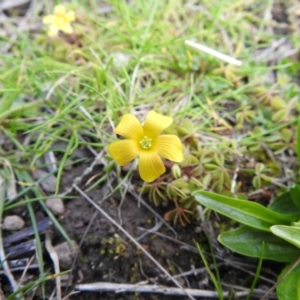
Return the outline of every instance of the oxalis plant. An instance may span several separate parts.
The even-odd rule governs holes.
[[[247,256],[287,263],[286,267],[282,270],[278,277],[276,288],[277,295],[280,300],[291,300],[300,299],[300,193],[300,177],[298,178],[299,183],[295,183],[289,190],[277,196],[271,204],[267,207],[255,202],[233,198],[210,192],[204,191],[197,191],[193,194],[197,202],[240,223],[242,225],[236,229],[220,233],[218,237],[219,242],[226,247],[233,251]],[[300,165],[300,121],[299,119],[297,130],[297,148],[298,162]]]

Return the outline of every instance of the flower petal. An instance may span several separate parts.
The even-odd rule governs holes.
[[[125,165],[134,159],[139,156],[139,150],[137,146],[136,141],[130,140],[119,140],[121,141],[116,141],[110,144],[107,149],[108,152],[114,159],[119,165],[123,166]]]
[[[56,26],[52,25],[49,27],[49,28],[47,33],[49,37],[53,37],[57,35],[59,31],[59,30]]]
[[[155,141],[156,151],[163,157],[176,162],[180,162],[183,160],[182,145],[181,141],[180,140],[177,136],[173,135],[159,135],[156,139]]]
[[[161,159],[157,153],[149,151],[145,151],[140,153],[139,162],[139,170],[140,176],[144,181],[148,182],[152,182],[165,172],[165,167]]]
[[[54,7],[54,11],[55,15],[64,15],[66,10],[65,11],[65,7],[62,5],[57,5]]]
[[[70,34],[74,31],[73,30],[72,26],[68,23],[65,23],[67,24],[63,24],[65,25],[61,27],[61,29],[64,33],[69,34]]]
[[[72,22],[76,20],[76,16],[74,11],[70,11],[67,13],[66,14],[65,16],[66,18],[69,22]]]
[[[171,125],[173,121],[174,120],[170,117],[159,114],[154,111],[150,111],[147,116],[145,121],[144,128],[145,135],[151,137],[155,137],[165,129]]]
[[[45,24],[51,24],[55,22],[56,18],[56,16],[54,15],[47,15],[42,18],[42,22]]]
[[[143,137],[143,129],[140,123],[136,117],[134,115],[130,114],[125,114],[118,125],[115,129],[115,133],[116,133],[124,137],[138,141],[139,140]]]

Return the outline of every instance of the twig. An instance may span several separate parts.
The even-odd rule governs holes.
[[[136,238],[137,242],[138,241],[144,237],[149,234],[152,234],[156,232],[162,227],[163,223],[161,220],[160,222],[156,222],[155,226],[151,227],[153,228],[147,229],[146,229],[138,227],[138,229],[146,231],[143,234]]]
[[[28,262],[26,266],[23,271],[22,275],[19,281],[19,286],[21,286],[27,272],[31,265],[34,260],[35,256],[32,256]]]
[[[126,230],[122,227],[111,217],[100,207],[83,191],[75,184],[73,184],[74,189],[91,204],[93,205],[96,210],[97,210],[115,226],[133,242],[150,260],[164,273],[167,277],[171,279],[176,286],[182,291],[183,295],[189,296],[189,300],[190,299],[196,300],[189,293],[185,291],[185,289],[181,286],[177,280],[172,277],[170,273],[166,270],[156,261],[152,255],[143,248]]]
[[[189,40],[186,40],[185,43],[186,44],[194,48],[195,49],[202,51],[213,56],[222,60],[226,62],[237,66],[241,66],[243,62],[234,58],[219,52],[206,46],[199,44]]]
[[[97,282],[99,283],[83,284],[79,284],[75,286],[75,289],[82,291],[97,292],[113,292],[117,293],[126,292],[151,293],[160,293],[166,295],[181,296],[185,296],[185,292],[192,296],[197,297],[218,298],[218,294],[216,291],[212,291],[196,289],[187,289],[183,290],[179,288],[168,287],[155,285],[144,285],[126,284],[122,284],[106,282]],[[234,293],[235,298],[248,296],[250,290],[248,288],[247,290]],[[257,296],[260,296],[266,292],[264,290],[256,289],[254,291]],[[223,295],[225,297],[229,297],[232,293],[224,290]]]

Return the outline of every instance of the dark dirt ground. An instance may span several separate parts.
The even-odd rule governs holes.
[[[252,282],[258,261],[233,254],[220,246],[216,240],[217,230],[212,229],[211,224],[207,224],[196,221],[187,227],[175,226],[176,235],[165,225],[139,239],[145,233],[144,229],[152,230],[157,223],[156,217],[146,207],[138,205],[138,200],[128,193],[119,210],[121,199],[120,194],[114,194],[103,202],[104,188],[100,186],[88,192],[89,197],[97,203],[101,203],[102,208],[120,224],[120,215],[123,228],[132,236],[138,239],[139,243],[167,270],[173,275],[205,267],[195,247],[195,242],[199,243],[204,250],[211,269],[214,270],[213,264],[206,234],[210,234],[213,245],[213,251],[216,256],[222,282],[229,285],[223,289],[230,291],[233,286],[239,286],[250,287]],[[168,286],[174,286],[151,261],[104,217],[98,213],[93,221],[90,220],[96,211],[83,197],[79,196],[66,203],[66,212],[62,220],[62,224],[71,238],[79,243],[87,229],[90,226],[81,246],[80,254],[73,272],[75,282],[80,277],[82,282],[88,283],[102,281],[120,283],[137,283],[146,281],[150,284],[160,284]],[[71,298],[74,299],[100,299],[120,299],[189,299],[186,297],[169,297],[157,294],[142,295],[126,294],[116,295],[112,293],[82,293]],[[183,287],[199,289],[215,290],[206,271],[202,269],[199,273],[195,272],[177,279]],[[276,273],[274,268],[279,269],[280,265],[266,263],[265,268],[261,275],[275,282],[276,278]],[[156,212],[162,217],[167,208],[156,207],[147,201]],[[262,279],[258,287],[264,290],[272,285]],[[84,166],[80,166],[70,174],[81,173]],[[63,181],[66,185],[71,183],[73,179],[66,176]]]
[[[217,223],[207,223],[196,220],[191,224],[185,227],[177,225],[172,230],[165,225],[155,226],[160,222],[150,210],[143,205],[138,206],[138,200],[128,192],[121,206],[121,195],[116,193],[106,198],[106,184],[95,187],[86,193],[95,203],[99,204],[104,211],[120,224],[120,219],[124,229],[132,236],[169,272],[173,275],[190,272],[177,278],[178,282],[185,288],[201,289],[215,291],[214,287],[195,246],[195,242],[199,243],[204,251],[210,269],[214,271],[213,260],[209,249],[207,235],[211,241],[224,291],[239,291],[241,287],[249,288],[252,283],[258,261],[233,254],[220,246],[216,240],[218,230]],[[73,199],[64,200],[65,208],[65,213],[59,217],[59,221],[69,236],[79,246],[78,257],[70,253],[68,263],[61,265],[61,270],[71,270],[71,280],[69,286],[64,285],[61,292],[66,295],[73,291],[76,284],[99,282],[122,283],[135,284],[140,282],[174,287],[174,283],[170,282],[154,263],[108,220],[102,215],[83,197],[73,190],[71,194]],[[119,299],[189,299],[182,296],[167,296],[160,294],[108,293],[92,292],[83,292],[72,295],[69,299]],[[257,288],[266,292],[275,282],[277,273],[282,265],[265,262]],[[62,190],[68,190],[72,185],[75,178],[82,175],[92,162],[92,158],[77,165],[62,175]],[[101,172],[101,165],[96,165],[88,175],[81,177],[81,182],[77,185],[83,190],[89,187],[85,184]],[[52,242],[54,246],[66,241],[52,224],[49,229],[53,234]],[[54,274],[53,264],[45,249],[44,256],[47,270]],[[143,198],[161,217],[168,208],[156,207],[144,197]],[[40,206],[35,205],[35,213],[39,221],[46,217]],[[49,296],[55,287],[53,280],[46,284]],[[35,270],[28,270],[27,278],[35,278],[39,273]],[[2,280],[3,290],[6,294],[9,290],[8,284]],[[40,290],[35,290],[34,299],[40,299]],[[34,255],[33,250],[24,256]],[[29,226],[31,220],[25,217]],[[41,234],[43,241],[45,234]],[[64,253],[59,256],[67,255]]]

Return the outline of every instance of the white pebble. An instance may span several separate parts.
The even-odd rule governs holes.
[[[19,230],[24,227],[25,223],[23,219],[17,215],[12,215],[4,218],[3,223],[3,229],[10,230]]]
[[[46,204],[49,209],[51,210],[54,215],[60,215],[64,213],[65,211],[65,209],[63,201],[59,198],[50,198],[46,200]]]

